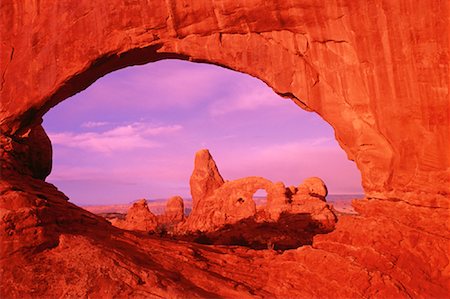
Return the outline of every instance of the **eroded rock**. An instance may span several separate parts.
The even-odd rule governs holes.
[[[193,209],[195,209],[201,201],[212,195],[214,191],[218,188],[223,185],[224,181],[221,175],[218,170],[214,160],[211,155],[207,149],[197,151],[195,155],[194,168],[193,172],[190,178],[190,188],[192,197],[193,205]]]
[[[165,212],[163,216],[165,222],[174,224],[183,221],[185,217],[184,210],[184,203],[183,199],[179,196],[174,196],[169,199],[166,204]]]
[[[140,199],[133,204],[128,211],[125,220],[117,219],[110,221],[115,226],[124,229],[131,230],[135,230],[149,232],[155,231],[158,225],[158,221],[156,216],[149,210],[146,199]]]
[[[190,232],[210,232],[229,224],[234,224],[246,218],[262,221],[277,222],[283,213],[303,213],[316,222],[321,224],[323,228],[329,231],[333,229],[337,219],[330,207],[326,202],[327,189],[323,181],[319,178],[314,177],[307,179],[297,188],[286,188],[282,182],[274,183],[262,177],[248,177],[226,182],[216,188],[209,196],[199,197],[185,223],[180,226],[181,231]],[[257,210],[253,196],[258,189],[264,189],[267,193],[267,204]],[[208,150],[202,150],[196,156],[196,162],[200,156],[206,157],[200,161],[214,161]],[[201,184],[195,185],[197,194],[206,194],[200,191]],[[217,166],[214,162],[212,173],[219,173]],[[194,169],[193,177],[199,171]],[[191,178],[191,183],[196,180]],[[208,188],[208,184],[202,184]]]
[[[295,193],[307,195],[321,199],[325,201],[326,196],[328,195],[328,191],[326,186],[322,179],[321,179],[317,177],[312,177],[305,179],[297,188],[297,192]]]

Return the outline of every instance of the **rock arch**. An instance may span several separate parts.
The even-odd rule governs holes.
[[[41,254],[42,249],[55,247],[73,250],[82,244],[96,248],[103,258],[110,245],[98,246],[85,240],[87,235],[103,244],[108,237],[97,235],[104,232],[131,245],[130,239],[113,231],[105,222],[66,202],[63,194],[42,181],[49,169],[51,148],[39,125],[42,115],[65,98],[85,88],[104,74],[126,66],[170,58],[213,63],[258,77],[279,93],[303,108],[317,113],[334,128],[338,142],[360,169],[367,199],[354,204],[361,216],[341,218],[335,232],[314,239],[314,246],[293,253],[296,265],[311,271],[290,270],[302,279],[292,280],[323,286],[330,268],[345,269],[348,276],[332,275],[338,282],[326,292],[319,288],[291,288],[287,291],[278,288],[286,278],[280,268],[293,261],[276,257],[264,266],[267,280],[275,284],[255,289],[258,294],[285,297],[327,297],[330,293],[342,297],[444,297],[448,292],[444,268],[448,266],[448,231],[441,228],[447,227],[450,187],[449,180],[448,21],[449,1],[382,1],[371,3],[346,0],[329,2],[305,1],[203,1],[57,1],[20,1],[4,0],[0,12],[0,134],[2,233],[2,261],[14,254],[28,254],[29,247],[36,249],[33,254]],[[11,289],[17,271],[30,268],[3,264],[2,291],[8,295],[26,293]],[[36,286],[46,286],[46,290],[36,290],[36,295],[58,297],[64,293],[52,286],[41,277],[34,277]],[[215,294],[203,293],[205,297],[242,295],[224,283]],[[219,271],[233,281],[245,276],[231,276],[233,271]],[[128,295],[144,286],[136,283],[135,289],[122,285]],[[93,274],[84,268],[78,268],[85,278]],[[131,260],[127,267],[139,269]],[[174,286],[173,292],[180,295],[181,291]],[[243,257],[239,263],[249,263]],[[75,230],[79,239],[73,239]],[[168,297],[174,294],[158,293]],[[326,265],[316,263],[323,260]]]
[[[107,5],[84,2],[46,6],[46,2],[20,3],[6,1],[2,8],[1,104],[0,129],[2,134],[24,143],[22,139],[32,125],[40,122],[40,117],[54,105],[86,87],[104,74],[123,67],[169,58],[183,59],[213,63],[258,77],[280,94],[291,99],[301,107],[319,114],[334,127],[338,142],[362,172],[363,186],[368,196],[379,197],[399,196],[419,190],[434,194],[448,192],[443,183],[447,175],[448,157],[435,149],[437,144],[448,144],[444,133],[438,129],[448,125],[444,90],[436,92],[430,114],[423,114],[424,120],[408,123],[408,132],[420,132],[427,151],[403,138],[403,119],[412,118],[423,105],[411,104],[410,94],[396,92],[403,89],[396,77],[402,77],[402,70],[387,70],[382,64],[385,52],[372,50],[369,44],[384,45],[382,34],[372,34],[378,25],[369,22],[363,29],[355,21],[358,17],[366,15],[366,5],[346,4],[339,6],[266,2],[256,1],[247,7],[229,1],[219,5],[212,1],[193,2],[189,1],[137,1]],[[407,58],[390,43],[391,59],[406,62],[413,58],[427,72],[429,80],[423,81],[424,86],[432,88],[440,75],[423,57],[424,48],[404,46],[412,53]],[[400,12],[393,7],[388,9],[400,27],[410,26],[412,33],[420,25],[403,18]],[[391,39],[402,40],[406,33],[401,30],[391,33]],[[371,15],[378,16],[383,15],[383,9],[372,8]],[[387,71],[389,80],[381,87],[378,78],[386,77]],[[440,40],[440,36],[431,31],[426,37]],[[415,89],[416,94],[425,96],[426,92]],[[412,77],[418,73],[408,70]],[[444,56],[443,49],[435,48]]]
[[[267,192],[268,198],[271,198],[277,196],[276,191],[273,187],[273,183],[269,180],[262,177],[253,176],[230,181],[225,183],[222,187],[217,190],[214,195],[223,198],[227,198],[229,202],[236,202],[239,198],[245,201],[252,201],[253,196],[258,189],[263,189]]]
[[[273,196],[272,188],[273,184],[271,181],[261,177],[248,177],[226,182],[218,188],[214,190],[213,194],[208,197],[203,199],[191,213],[187,219],[186,228],[191,231],[201,230],[199,231],[213,230],[225,224],[230,224],[246,218],[256,215],[256,205],[253,199],[253,194],[259,189],[265,189],[269,194]]]

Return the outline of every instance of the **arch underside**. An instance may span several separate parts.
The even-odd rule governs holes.
[[[431,4],[412,2],[370,4],[349,2],[320,4],[312,1],[282,3],[253,0],[243,6],[235,1],[136,1],[113,3],[82,1],[75,3],[40,1],[29,3],[4,2],[1,13],[0,157],[2,165],[1,187],[2,231],[2,288],[11,291],[14,286],[6,286],[7,281],[17,282],[18,272],[29,273],[37,284],[47,285],[46,278],[37,274],[38,264],[18,258],[31,255],[50,265],[59,259],[73,262],[79,277],[91,277],[98,267],[106,267],[105,285],[93,287],[84,282],[91,293],[105,291],[117,296],[125,293],[110,288],[111,282],[129,279],[128,285],[120,284],[126,294],[199,294],[205,297],[250,294],[277,296],[326,296],[332,293],[340,297],[381,296],[445,296],[449,278],[442,274],[448,262],[448,223],[449,166],[448,73],[448,27],[445,22],[427,20],[447,20],[448,3],[440,0]],[[337,141],[361,172],[366,199],[353,204],[361,216],[341,218],[334,233],[316,237],[313,246],[267,260],[258,255],[250,262],[244,252],[234,252],[236,265],[209,268],[219,285],[214,293],[208,293],[206,284],[187,273],[204,273],[198,255],[211,265],[229,252],[225,248],[212,253],[203,248],[181,249],[191,266],[178,267],[183,259],[169,255],[175,245],[118,231],[99,218],[68,203],[64,195],[43,180],[51,168],[51,146],[40,127],[41,118],[51,107],[87,87],[103,75],[126,66],[141,64],[169,58],[211,63],[255,76],[265,82],[277,93],[292,100],[302,108],[315,112],[334,127]],[[153,273],[147,277],[134,278],[125,272],[113,276],[110,265],[132,247],[132,256],[121,263],[122,267],[136,273]],[[92,256],[105,261],[81,266],[83,259],[75,261],[76,251],[94,248]],[[261,265],[260,277],[272,282],[263,287],[251,277],[244,278],[238,274],[253,272],[254,262]],[[340,287],[304,289],[304,283],[323,286],[330,271]],[[47,289],[38,288],[41,295],[60,296],[64,292],[55,285]],[[290,274],[298,278],[289,290],[278,287]],[[8,258],[22,262],[22,270],[5,263]],[[168,272],[181,274],[183,283],[178,285]],[[156,286],[151,279],[164,281],[172,290]],[[247,287],[241,289],[231,287],[229,281],[238,281]],[[137,263],[143,259],[153,259],[162,265]],[[16,294],[29,294],[26,282]],[[55,269],[45,268],[48,277],[56,277]],[[343,268],[348,276],[335,274]],[[323,259],[325,264],[312,263]]]

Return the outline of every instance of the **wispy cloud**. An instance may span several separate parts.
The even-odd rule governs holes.
[[[297,142],[286,142],[288,143],[269,145],[259,149],[258,153],[262,158],[279,157],[285,158],[286,156],[293,157],[297,156],[302,153],[307,152],[316,152],[322,150],[327,150],[339,151],[335,140],[331,138],[321,137],[315,138],[305,139],[301,141]]]
[[[105,126],[110,124],[109,122],[95,121],[87,121],[89,122],[84,122],[81,126],[81,127],[86,128],[93,128]]]
[[[164,67],[156,67],[163,62],[158,62],[141,66],[134,66],[132,72],[123,70],[109,74],[107,78],[102,78],[94,83],[95,89],[91,88],[84,91],[82,96],[91,98],[92,100],[88,105],[96,105],[100,102],[116,107],[128,109],[135,107],[142,109],[165,109],[175,107],[187,108],[195,106],[205,101],[219,89],[223,86],[225,81],[231,77],[237,76],[234,72],[224,73],[222,69],[218,67],[204,64],[195,64],[188,62],[184,62],[164,61]]]
[[[148,139],[152,136],[170,134],[182,129],[182,126],[178,125],[162,126],[152,126],[145,123],[138,122],[127,125],[119,126],[103,132],[89,132],[77,133],[73,132],[49,133],[49,136],[53,144],[89,151],[104,153],[109,153],[115,151],[127,151],[142,148],[151,148],[160,147],[164,144],[156,140]]]
[[[257,88],[255,88],[237,93],[233,98],[227,98],[221,101],[217,101],[210,106],[210,114],[213,116],[217,116],[227,114],[232,112],[241,111],[247,111],[278,106],[283,105],[284,103],[282,98],[274,93],[272,90],[266,87],[257,85]]]

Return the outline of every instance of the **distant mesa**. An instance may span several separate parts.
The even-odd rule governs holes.
[[[253,176],[230,181],[224,181],[212,156],[206,148],[196,152],[193,172],[190,179],[193,207],[189,216],[185,218],[184,209],[184,200],[179,196],[171,197],[167,202],[164,214],[157,216],[151,213],[145,200],[140,200],[134,203],[123,220],[116,218],[110,220],[113,225],[123,229],[145,231],[151,233],[167,234],[173,237],[196,241],[208,244],[243,245],[255,248],[267,248],[288,249],[311,243],[313,234],[326,233],[334,229],[337,219],[332,207],[326,202],[327,190],[325,183],[319,178],[313,177],[306,179],[298,186],[287,187],[281,182],[274,183],[262,177]],[[258,189],[264,189],[267,193],[266,204],[257,209],[253,196]]]

